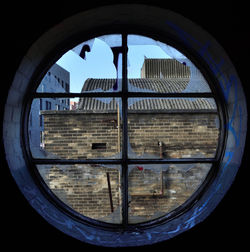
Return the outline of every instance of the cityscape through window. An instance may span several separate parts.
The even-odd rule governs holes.
[[[162,218],[188,203],[206,182],[218,154],[218,146],[221,136],[221,120],[216,100],[207,79],[188,57],[170,45],[148,37],[132,34],[112,34],[94,38],[78,45],[67,52],[50,68],[38,86],[30,107],[30,117],[28,125],[30,150],[33,162],[47,186],[59,200],[84,217],[106,223],[128,225],[145,223]]]

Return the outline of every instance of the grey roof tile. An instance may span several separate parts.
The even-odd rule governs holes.
[[[143,113],[152,112],[176,112],[180,111],[184,112],[186,111],[190,112],[195,111],[197,112],[202,111],[216,111],[216,106],[215,101],[211,98],[129,98],[128,103],[129,106],[128,109],[129,112],[145,112]],[[169,93],[177,92],[182,92],[186,87],[189,82],[189,79],[158,79],[147,79],[141,78],[143,79],[129,79],[130,86],[133,90],[133,86],[136,90],[143,88],[146,90],[151,90],[152,92]],[[86,97],[80,99],[78,110],[84,111],[90,113],[105,113],[113,111],[117,111],[117,102],[118,102],[117,98],[94,98]],[[111,91],[117,79],[87,79],[83,87],[82,92],[95,91],[107,91]]]

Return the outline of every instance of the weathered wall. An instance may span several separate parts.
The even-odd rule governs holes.
[[[107,167],[96,165],[80,165],[39,165],[38,168],[43,178],[54,194],[65,203],[78,212],[84,215],[95,219],[107,221],[115,223],[120,223],[121,219],[120,204],[121,204],[120,183],[120,170],[118,165],[117,167],[111,166]],[[111,211],[107,174],[109,174],[113,207],[114,211],[112,215]]]
[[[61,158],[66,158],[77,159],[109,157],[111,155],[117,153],[118,148],[117,143],[117,130],[115,121],[117,116],[113,114],[92,114],[78,113],[63,111],[64,112],[56,111],[44,113],[44,125],[45,145],[45,149]],[[92,143],[106,143],[106,149],[92,149]]]
[[[159,217],[173,210],[185,202],[196,190],[204,180],[211,166],[210,164],[191,164],[187,165],[166,165],[162,167],[154,165],[143,165],[143,170],[139,169],[140,167],[133,166],[129,175],[129,191],[130,209],[129,219],[130,223],[137,223],[141,221],[145,221]]]
[[[218,116],[212,113],[208,114],[140,114],[132,113],[128,115],[128,133],[130,145],[132,149],[129,149],[129,154],[134,156],[133,152],[139,155],[149,155],[175,158],[199,156],[200,157],[213,157],[217,146],[217,141],[219,132],[218,127]],[[61,158],[107,158],[118,153],[121,142],[122,134],[120,128],[120,145],[118,139],[117,114],[96,114],[76,113],[68,111],[48,111],[44,113],[44,123],[45,149]],[[92,149],[93,143],[106,143],[106,149]],[[162,142],[162,149],[161,149],[158,142]]]
[[[159,157],[171,158],[192,157],[213,157],[216,149],[219,129],[216,114],[136,114],[130,113],[128,119],[129,138],[132,149],[128,151],[130,156]],[[47,184],[58,197],[78,212],[89,217],[115,223],[119,223],[121,219],[121,191],[120,166],[82,165],[74,165],[39,166],[39,170]],[[134,223],[161,216],[182,204],[193,194],[205,178],[210,168],[210,164],[143,165],[138,164],[129,166],[129,203],[130,222]],[[44,112],[45,140],[45,149],[61,158],[97,158],[103,157],[107,158],[113,155],[118,155],[118,134],[116,114],[90,114],[65,111]],[[107,172],[109,172],[114,212],[111,212],[107,178]],[[92,143],[106,143],[106,149],[92,149]],[[157,145],[160,140],[163,144],[162,149]]]
[[[216,114],[184,114],[129,114],[128,118],[129,122],[129,138],[133,151],[140,155],[148,154],[160,157],[162,152],[162,157],[169,158],[198,157],[212,157],[214,156],[217,144],[218,132],[218,119]],[[159,142],[162,142],[162,150],[160,149]]]

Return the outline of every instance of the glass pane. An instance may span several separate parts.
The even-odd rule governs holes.
[[[192,158],[214,157],[217,147],[219,132],[219,119],[216,108],[216,104],[212,98],[130,98],[128,101],[128,134],[129,148],[128,152],[129,158],[185,158],[194,157]]]
[[[38,170],[47,185],[51,190],[59,199],[77,212],[87,217],[109,223],[121,223],[121,199],[120,166],[108,165],[84,165],[80,164],[74,165],[57,165],[37,165]]]
[[[107,35],[95,38],[84,42],[78,45],[67,52],[56,62],[46,74],[37,89],[37,92],[64,92],[68,93],[95,92],[115,92],[121,90],[121,82],[117,79],[121,79],[122,67],[122,61],[121,48],[122,42],[121,35],[115,34],[113,35]]]
[[[211,167],[211,164],[166,164],[162,165],[156,164],[148,165],[138,165],[129,165],[128,189],[129,195],[129,223],[131,224],[149,221],[163,216],[172,211],[183,204],[191,197],[204,181]]]
[[[148,37],[136,35],[128,35],[128,90],[132,92],[151,92],[166,93],[207,92],[211,92],[211,91],[207,82],[197,67],[183,54],[174,48],[166,44]]]
[[[112,158],[112,159],[121,157],[121,138],[122,140],[121,123],[122,107],[120,98],[96,98],[81,98],[77,107],[73,107],[69,105],[71,101],[69,98],[48,98],[34,99],[31,107],[28,127],[30,147],[33,157],[38,158],[51,158],[74,159]]]

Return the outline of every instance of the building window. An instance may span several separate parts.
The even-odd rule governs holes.
[[[65,83],[65,89],[68,94],[69,92],[69,84],[67,83]]]
[[[50,101],[46,101],[46,110],[51,110],[51,102]]]
[[[40,110],[43,110],[43,106],[42,99],[40,99]]]

